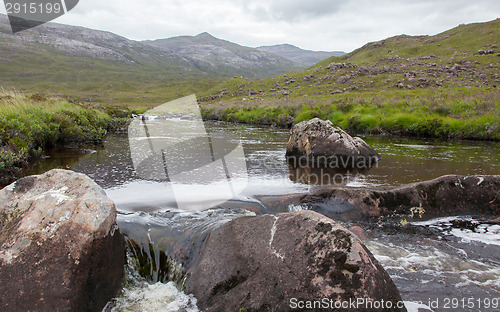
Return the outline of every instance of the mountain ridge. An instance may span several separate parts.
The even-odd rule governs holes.
[[[0,85],[5,88],[14,88],[21,91],[76,95],[83,100],[102,102],[112,106],[121,105],[140,105],[144,102],[154,105],[189,94],[203,92],[217,83],[234,76],[246,76],[253,79],[271,76],[302,68],[292,61],[275,54],[243,46],[217,38],[205,32],[195,36],[183,36],[157,40],[162,46],[158,48],[152,40],[144,42],[131,40],[111,32],[50,22],[12,35],[7,15],[0,13]]]
[[[303,65],[301,66],[309,67],[323,60],[332,56],[341,56],[347,53],[340,51],[317,51],[305,50],[293,45],[289,44],[276,44],[278,45],[263,46],[257,47],[258,50],[265,51],[277,54],[283,57],[290,59],[298,64]]]
[[[244,46],[225,40],[217,38],[206,32],[193,36],[188,35],[154,40],[142,41],[149,45],[159,48],[173,51],[187,60],[189,63],[203,71],[213,74],[220,69],[224,70],[229,76],[242,75],[250,78],[267,77],[272,76],[277,73],[281,74],[293,70],[299,69],[302,67],[291,60],[275,54]]]

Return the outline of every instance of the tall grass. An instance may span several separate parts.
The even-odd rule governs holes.
[[[14,91],[0,90],[0,180],[5,180],[19,172],[20,168],[25,167],[31,158],[40,156],[46,148],[58,146],[78,145],[90,143],[100,143],[107,132],[115,129],[126,122],[123,118],[119,119],[111,117],[108,113],[98,109],[69,102],[61,98],[46,98],[39,94],[27,95]]]

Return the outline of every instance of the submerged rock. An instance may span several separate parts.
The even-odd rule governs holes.
[[[330,121],[325,121],[315,117],[314,119],[296,124],[290,131],[290,138],[287,147],[286,156],[289,163],[296,167],[305,167],[310,166],[317,167],[325,167],[333,169],[340,168],[347,168],[366,169],[377,163],[382,157],[363,140],[358,137],[352,137],[340,128],[336,126]]]
[[[115,206],[100,187],[85,175],[65,170],[52,170],[42,175],[25,177],[6,187],[0,191],[0,280],[2,284],[0,295],[0,311],[100,311],[119,290],[124,277],[124,265],[125,257],[123,236],[117,228]]]
[[[187,271],[186,291],[195,295],[198,301],[198,306],[205,311],[289,311],[295,309],[303,310],[315,300],[322,299],[323,307],[338,308],[338,305],[346,304],[359,298],[368,301],[386,304],[384,311],[407,311],[404,307],[397,307],[402,298],[390,277],[356,236],[330,219],[311,211],[298,212],[238,218],[214,230],[206,240],[196,261]],[[356,311],[374,311],[368,306],[361,304],[356,306]]]

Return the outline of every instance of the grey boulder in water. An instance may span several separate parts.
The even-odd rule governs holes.
[[[42,175],[25,177],[0,190],[0,281],[2,285],[0,293],[0,311],[92,311],[101,310],[105,305],[119,290],[124,277],[124,239],[117,226],[115,205],[98,185],[85,175],[65,170],[52,170]]]
[[[225,224],[211,232],[203,245],[195,263],[187,270],[186,291],[195,295],[198,300],[198,306],[204,311],[294,311],[336,310],[373,311],[368,301],[377,304],[384,302],[385,311],[407,311],[401,303],[401,297],[391,278],[356,236],[330,219],[311,211],[304,211],[281,214],[239,218]],[[356,300],[364,300],[368,305],[360,303],[355,305],[355,309],[350,309]],[[316,309],[307,308],[315,304]]]
[[[310,120],[301,122],[292,127],[290,131],[290,138],[287,147],[286,156],[289,162],[296,167],[306,166],[325,167],[334,169],[339,168],[347,168],[366,169],[377,163],[382,157],[362,139],[358,137],[352,137],[340,128],[336,126],[330,121],[321,120],[318,117]]]

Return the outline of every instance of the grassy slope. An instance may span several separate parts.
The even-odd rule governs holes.
[[[40,156],[46,148],[58,146],[76,145],[101,142],[106,133],[127,126],[128,119],[123,116],[111,116],[108,112],[85,105],[70,102],[61,98],[45,98],[37,94],[30,96],[16,92],[0,90],[0,185],[8,182],[20,173],[21,168],[27,166],[28,160]]]
[[[329,58],[306,70],[257,81],[250,81],[240,78],[235,78],[213,88],[203,96],[204,117],[243,122],[273,124],[284,126],[313,117],[328,119],[349,130],[358,132],[393,133],[426,136],[489,139],[500,140],[500,109],[499,74],[500,19],[489,22],[460,26],[435,36],[399,36],[366,45],[344,56]],[[493,50],[494,54],[480,55],[477,50]]]

